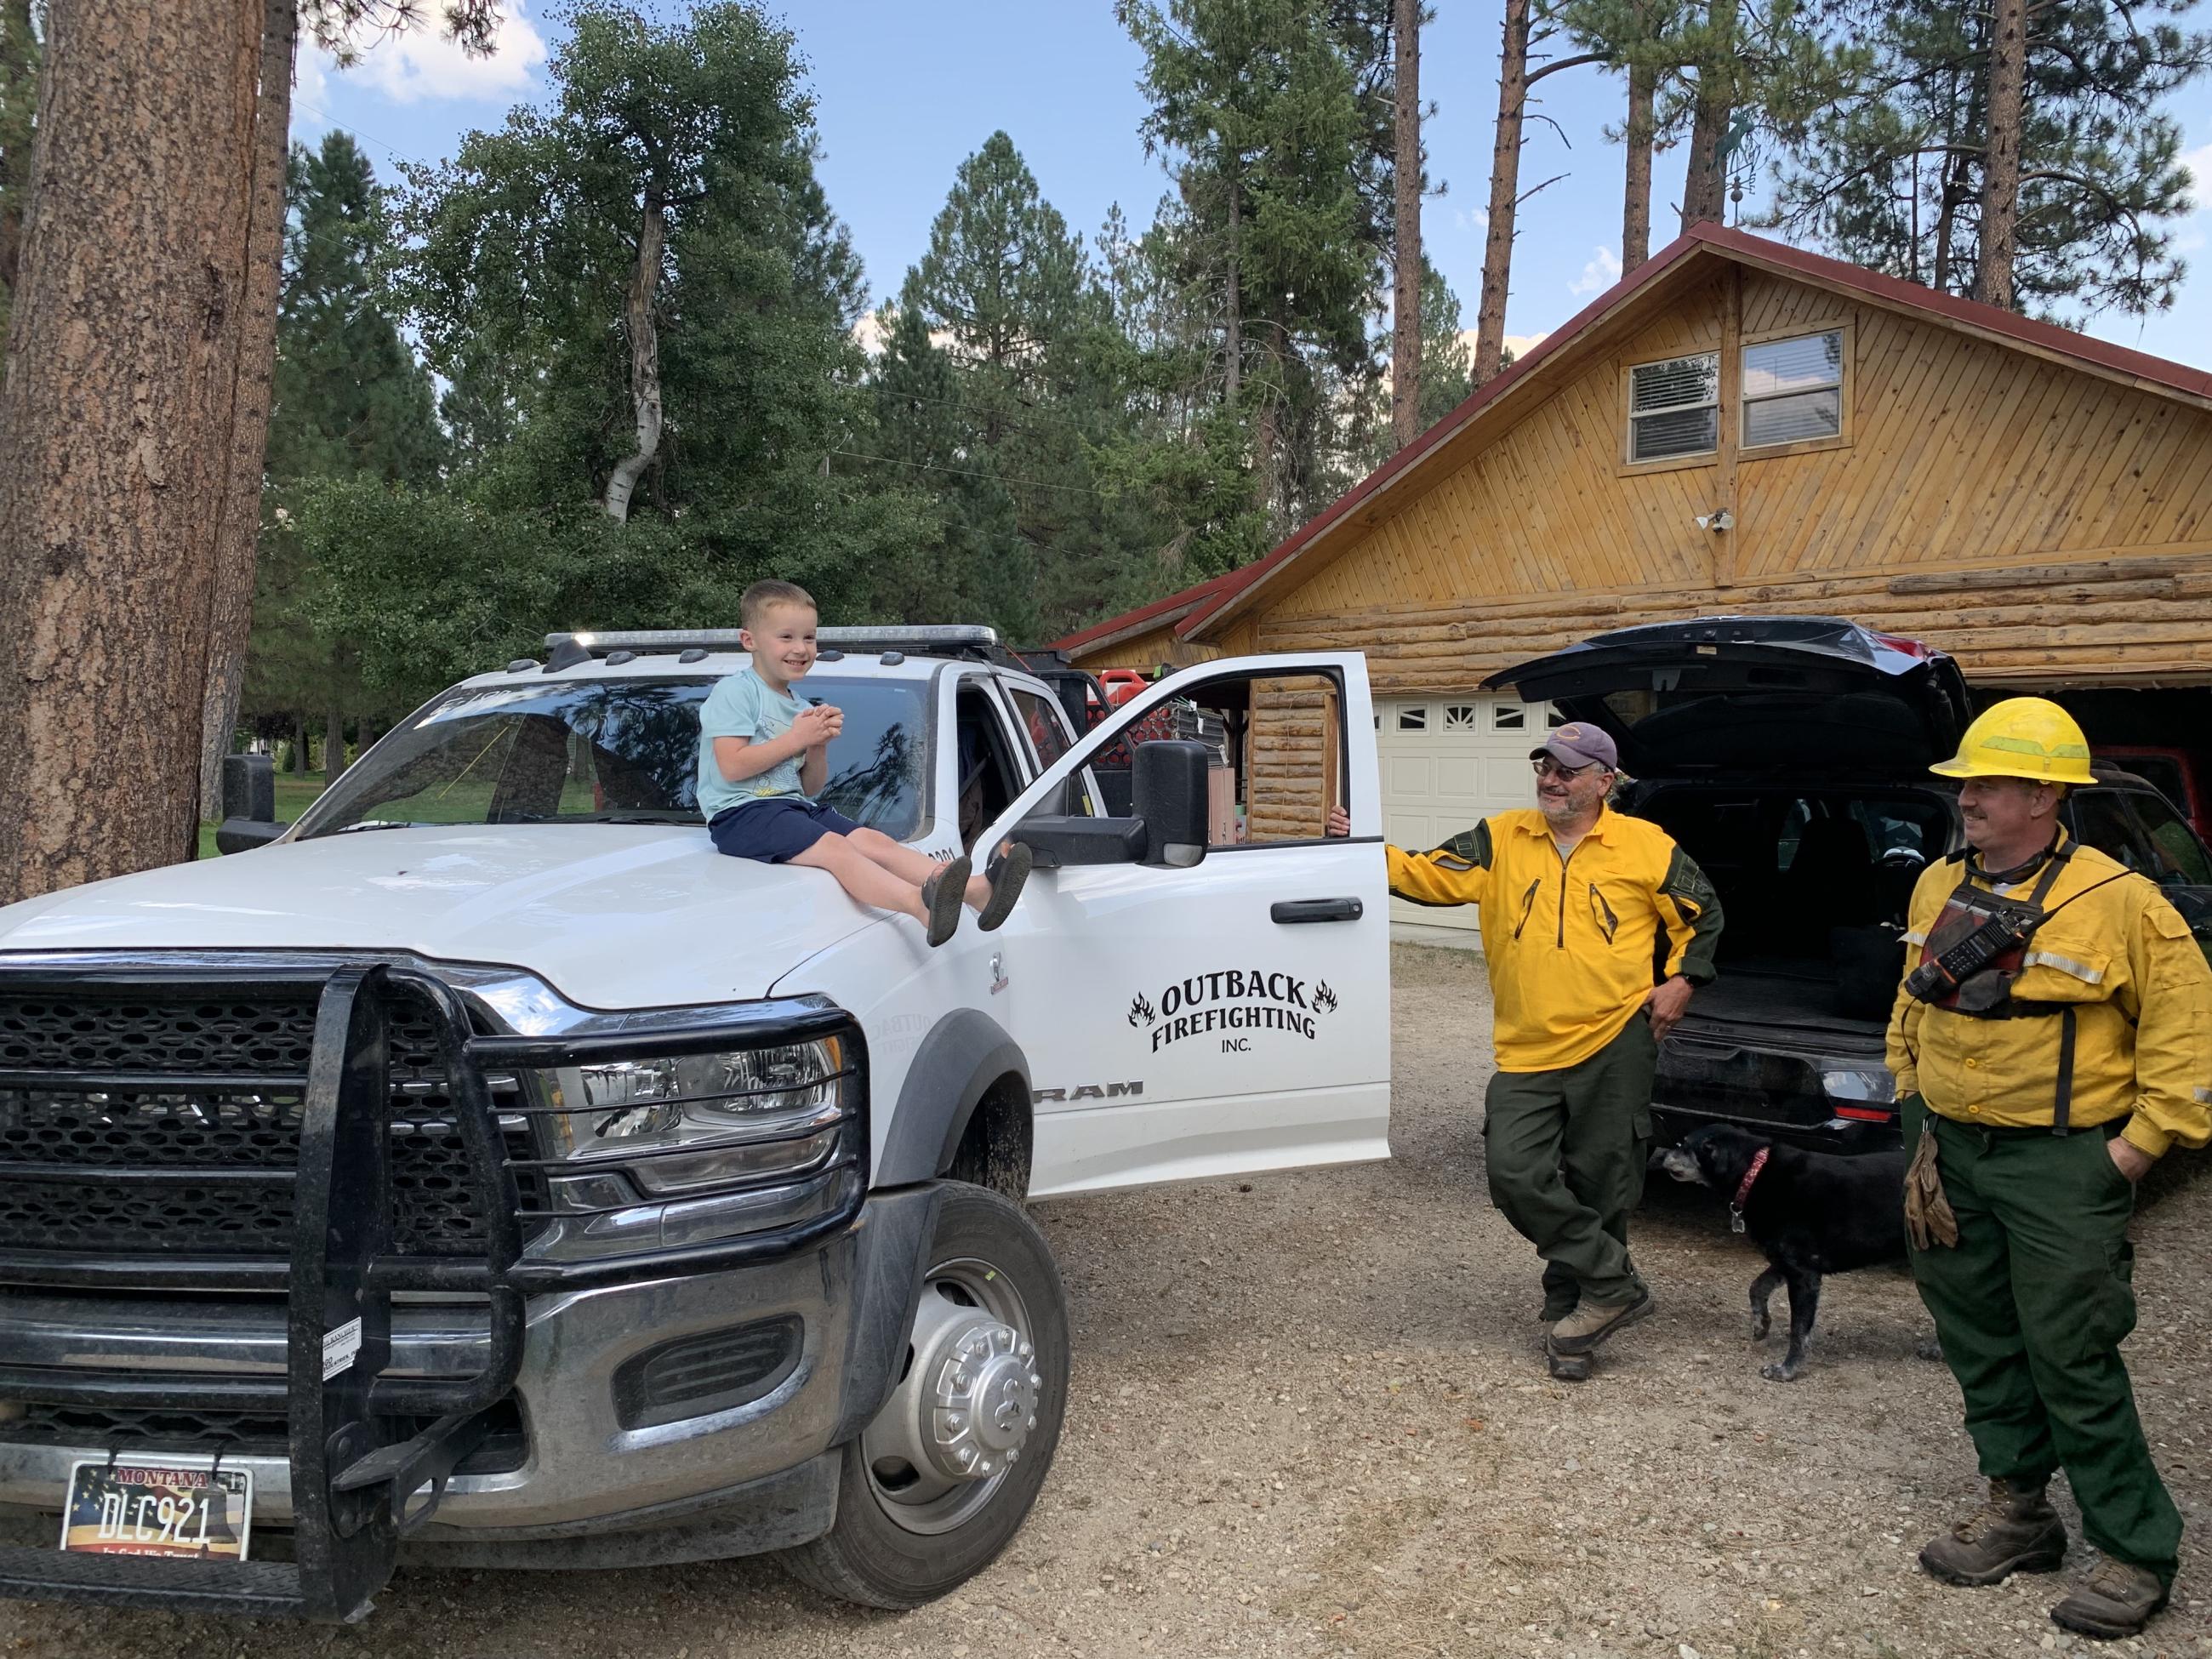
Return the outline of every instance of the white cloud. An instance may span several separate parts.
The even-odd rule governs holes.
[[[488,58],[472,58],[445,36],[435,21],[368,42],[351,68],[343,70],[312,45],[303,55],[300,91],[307,94],[311,76],[319,92],[331,75],[341,76],[398,104],[439,100],[501,102],[513,100],[533,88],[532,68],[546,59],[546,45],[518,3],[503,9],[495,34],[495,49]]]
[[[1547,337],[1545,331],[1526,336],[1505,335],[1501,337],[1504,347],[1517,361]],[[1461,331],[1459,338],[1471,356],[1477,343],[1477,331],[1465,330]]]
[[[1622,276],[1622,266],[1619,255],[1608,247],[1601,246],[1594,250],[1594,256],[1585,265],[1580,276],[1570,286],[1570,292],[1577,295],[1593,294],[1611,286]]]

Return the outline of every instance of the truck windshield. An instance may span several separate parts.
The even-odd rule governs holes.
[[[714,679],[640,679],[461,687],[412,715],[321,796],[301,819],[301,839],[366,830],[416,825],[562,823],[701,823],[695,794],[699,741],[699,710]],[[922,687],[919,684],[810,676],[802,694],[835,704],[845,713],[842,733],[830,750],[830,777],[821,798],[845,815],[902,841],[917,833],[921,821],[928,739]]]

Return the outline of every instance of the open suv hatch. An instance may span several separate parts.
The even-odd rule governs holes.
[[[1702,1122],[1727,1120],[1808,1147],[1850,1152],[1897,1145],[1899,1135],[1882,1037],[1904,963],[1903,927],[1920,872],[1963,842],[1954,790],[1926,769],[1954,750],[1971,714],[1964,678],[1952,658],[1917,641],[1876,633],[1840,617],[1724,617],[1617,630],[1499,673],[1491,682],[1607,730],[1618,742],[1626,780],[1614,804],[1665,829],[1715,883],[1726,914],[1716,983],[1701,990],[1662,1049],[1652,1108],[1659,1139],[1670,1144]],[[2140,777],[2100,766],[2098,784],[2071,792],[2062,811],[2069,831],[2157,881],[2212,951],[2212,855],[2172,805]]]

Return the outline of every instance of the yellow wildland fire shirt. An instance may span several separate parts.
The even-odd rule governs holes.
[[[2050,917],[2032,936],[2011,993],[2015,1000],[2075,1005],[2076,1030],[2069,1122],[2086,1127],[2128,1115],[2123,1136],[2148,1156],[2160,1157],[2173,1142],[2202,1148],[2212,1136],[2212,972],[2185,921],[2152,882],[2094,848],[2079,846],[2041,902]],[[1900,989],[1887,1034],[1887,1056],[1899,1099],[1917,1092],[1932,1112],[1963,1123],[2008,1127],[2051,1126],[2055,1117],[2063,1020],[2057,1016],[1980,1019],[1916,1000]],[[2027,897],[2040,872],[2008,888],[1990,889],[1974,862],[1942,860],[1924,870],[1913,891],[1905,936],[1909,971],[1954,890],[1971,873],[1976,884],[2007,897]]]
[[[1697,985],[1710,982],[1723,916],[1717,896],[1702,872],[1658,826],[1605,808],[1589,833],[1564,860],[1541,811],[1522,809],[1492,816],[1430,852],[1417,854],[1387,848],[1390,889],[1396,896],[1425,906],[1478,905],[1493,1000],[1497,1066],[1505,1072],[1536,1072],[1571,1066],[1593,1056],[1629,1024],[1657,982],[1678,974]]]

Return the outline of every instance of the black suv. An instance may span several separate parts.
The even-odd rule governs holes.
[[[1486,690],[1507,686],[1615,737],[1627,779],[1614,804],[1662,825],[1711,878],[1726,910],[1716,983],[1701,990],[1662,1049],[1652,1110],[1660,1142],[1669,1145],[1704,1121],[1728,1121],[1816,1150],[1861,1151],[1899,1144],[1882,1037],[1905,957],[1901,936],[1911,890],[1923,869],[1962,842],[1954,787],[1928,772],[1929,762],[1952,754],[1972,714],[1961,672],[1944,653],[1833,617],[1723,617],[1617,630],[1496,675]],[[2158,882],[2212,956],[2212,855],[2172,804],[2142,778],[2099,766],[2097,784],[2071,791],[2061,811],[2069,831]]]

